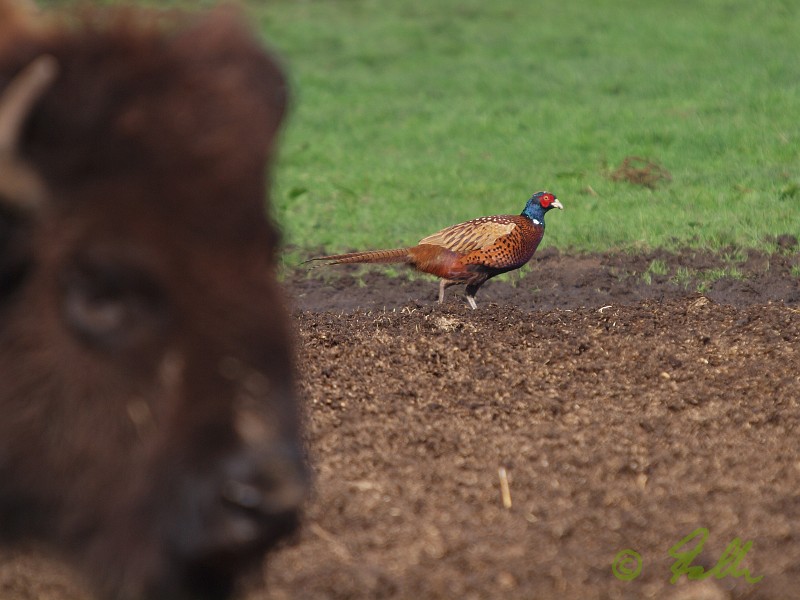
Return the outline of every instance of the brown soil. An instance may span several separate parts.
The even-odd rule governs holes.
[[[445,306],[434,304],[438,286],[431,279],[382,276],[379,271],[344,268],[293,273],[286,283],[295,304],[309,451],[317,482],[302,534],[270,559],[265,583],[241,595],[248,600],[303,598],[540,598],[775,599],[800,597],[800,286],[796,246],[779,255],[748,254],[737,261],[700,253],[574,256],[543,250],[522,279],[489,282],[479,293],[477,312],[463,304],[463,290],[450,289]],[[50,563],[37,563],[31,553],[0,555],[0,599],[71,598],[68,577]],[[670,548],[699,527],[709,529],[708,542],[691,564],[710,570],[735,538],[753,546],[724,576],[672,584]],[[615,555],[626,548],[639,552],[644,567],[635,581],[621,581],[611,572]],[[506,469],[511,506],[503,506],[499,468]],[[750,583],[734,573],[746,570],[761,581]],[[662,260],[667,273],[644,275]],[[734,274],[711,282],[710,272]]]

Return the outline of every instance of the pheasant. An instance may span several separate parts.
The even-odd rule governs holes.
[[[424,238],[415,246],[403,248],[357,252],[316,257],[305,262],[324,261],[328,264],[373,263],[407,263],[419,271],[440,277],[439,304],[443,303],[446,288],[453,285],[466,284],[466,298],[472,309],[476,309],[475,295],[480,287],[489,279],[500,274],[520,268],[531,259],[544,235],[545,223],[544,214],[553,208],[564,209],[554,194],[541,190],[531,197],[520,215],[502,215],[483,217],[448,227]]]

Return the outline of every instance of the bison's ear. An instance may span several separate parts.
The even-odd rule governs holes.
[[[21,215],[35,213],[44,201],[46,193],[44,184],[31,167],[19,158],[18,150],[22,128],[36,103],[55,78],[57,71],[57,63],[53,57],[45,55],[36,59],[15,76],[0,94],[0,212]]]

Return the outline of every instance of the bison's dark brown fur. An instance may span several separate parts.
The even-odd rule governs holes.
[[[31,536],[51,541],[80,563],[102,597],[131,599],[225,597],[238,570],[294,528],[306,484],[293,387],[287,319],[275,278],[276,231],[265,215],[265,171],[286,104],[285,80],[278,66],[227,10],[201,16],[160,16],[132,9],[74,14],[46,22],[0,0],[0,100],[28,71],[52,69],[51,78],[23,111],[5,149],[0,139],[0,535],[8,541]]]

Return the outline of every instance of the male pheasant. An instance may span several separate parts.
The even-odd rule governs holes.
[[[480,287],[489,279],[497,275],[520,268],[532,258],[544,234],[545,226],[544,214],[553,208],[563,209],[562,205],[552,192],[540,191],[531,197],[520,215],[502,215],[483,217],[448,227],[424,238],[415,246],[404,248],[349,253],[316,257],[307,261],[326,261],[331,264],[366,263],[407,263],[420,271],[440,277],[439,304],[443,302],[445,289],[451,285],[466,284],[466,298],[471,308],[476,309],[475,295]]]

